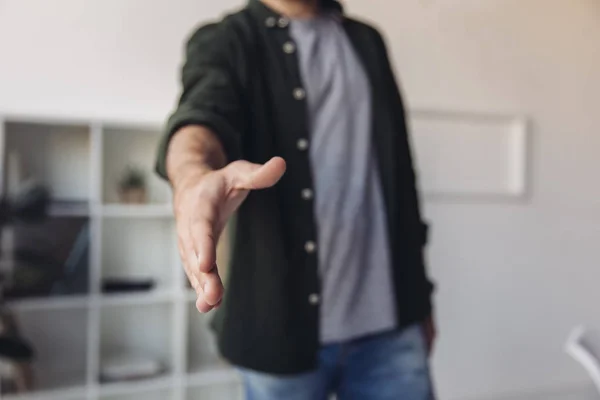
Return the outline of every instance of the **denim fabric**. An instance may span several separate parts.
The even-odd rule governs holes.
[[[399,332],[387,333],[341,344],[323,346],[319,352],[319,364],[317,370],[308,373],[296,375],[272,375],[246,370],[240,370],[243,380],[246,400],[327,400],[334,394],[338,400],[429,400],[433,398],[426,345],[420,325],[414,325]]]

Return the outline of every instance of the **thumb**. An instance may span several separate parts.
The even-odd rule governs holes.
[[[251,163],[247,161],[236,161],[231,163],[222,170],[229,184],[233,189],[250,190],[264,189],[274,186],[281,178],[285,172],[286,168],[286,162],[280,157],[274,157],[263,165]]]

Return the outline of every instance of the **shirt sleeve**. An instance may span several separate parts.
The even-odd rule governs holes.
[[[398,142],[399,146],[399,156],[406,161],[402,168],[401,172],[408,183],[408,190],[406,194],[406,199],[407,203],[415,212],[416,222],[416,239],[423,248],[427,245],[429,237],[429,225],[423,220],[421,211],[417,177],[410,137],[406,120],[406,113],[399,85],[397,81],[384,38],[378,31],[374,30],[376,38],[384,63],[384,72],[387,80],[390,84],[388,86],[388,98],[396,112],[394,117],[398,118],[397,125],[406,127],[399,134]],[[435,284],[426,276],[425,269],[425,261],[423,258],[423,267],[424,281],[429,293],[435,292]]]
[[[167,121],[164,134],[160,142],[158,152],[155,169],[160,176],[167,179],[166,166],[166,156],[169,143],[174,133],[184,126],[191,125],[202,125],[212,130],[221,141],[229,161],[240,157],[240,139],[244,125],[242,112],[240,104],[240,84],[236,79],[232,54],[231,36],[226,33],[220,24],[211,24],[198,29],[191,37],[187,44],[184,64],[181,75],[182,92],[176,109]]]

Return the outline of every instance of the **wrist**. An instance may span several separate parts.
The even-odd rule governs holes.
[[[220,143],[212,132],[203,127],[197,126],[188,126],[181,129],[173,135],[167,152],[166,161],[167,172],[171,185],[175,191],[184,189],[193,183],[196,183],[206,175],[224,166],[225,162],[225,157]]]

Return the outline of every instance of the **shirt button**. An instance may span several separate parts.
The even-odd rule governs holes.
[[[302,138],[297,141],[297,147],[298,149],[303,151],[308,149],[309,145],[309,143],[307,139]]]
[[[306,253],[311,254],[313,254],[316,250],[316,243],[313,241],[307,241],[304,246]]]
[[[293,95],[296,100],[301,100],[305,99],[306,95],[306,93],[304,89],[302,88],[297,88],[293,90]]]
[[[285,28],[289,25],[290,21],[289,19],[285,17],[281,17],[277,22],[279,27],[281,28]]]
[[[270,28],[275,27],[277,21],[275,17],[268,17],[265,21],[265,25]]]
[[[318,294],[314,293],[313,293],[309,295],[308,300],[311,305],[315,305],[319,304],[320,300],[320,296]]]
[[[301,191],[301,195],[302,199],[307,200],[311,200],[313,197],[313,192],[311,189],[307,188]]]
[[[283,44],[283,51],[288,54],[291,54],[295,52],[296,48],[295,44],[293,42],[289,41]]]

